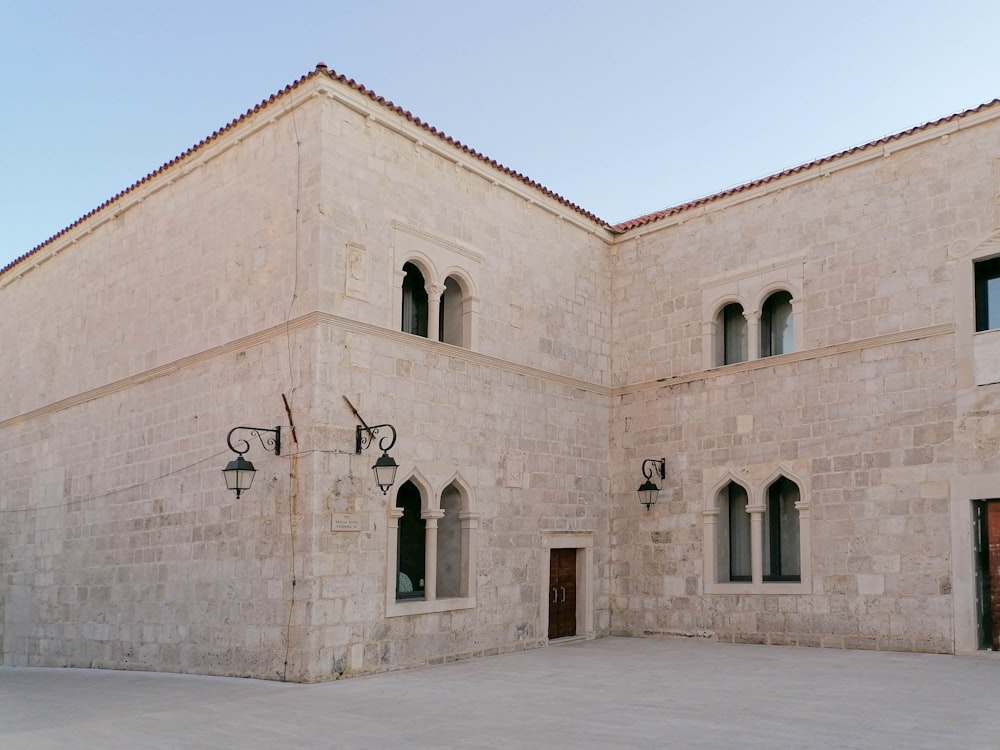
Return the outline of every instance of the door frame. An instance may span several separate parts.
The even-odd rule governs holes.
[[[551,549],[576,549],[576,631],[576,637],[594,638],[593,615],[593,590],[592,581],[594,540],[591,532],[542,532],[542,543],[543,556],[540,573],[540,634],[548,641],[549,623],[549,581],[551,562]]]
[[[1000,473],[951,477],[950,484],[952,573],[951,592],[953,603],[953,614],[954,652],[961,654],[989,654],[993,658],[1000,658],[1000,652],[987,652],[979,649],[979,623],[977,618],[975,541],[974,536],[974,500],[997,498],[1000,485]]]

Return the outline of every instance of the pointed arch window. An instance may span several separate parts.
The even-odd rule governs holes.
[[[438,495],[426,496],[426,485],[417,473],[399,487],[394,506],[389,508],[388,561],[389,582],[386,606],[387,617],[471,608],[475,606],[476,571],[475,534],[478,527],[478,515],[470,510],[471,492],[458,476]]]
[[[757,593],[809,593],[811,589],[811,552],[809,503],[805,502],[801,483],[782,473],[777,473],[767,482],[752,488],[733,479],[712,490],[703,514],[705,587],[706,594]]]
[[[396,599],[414,599],[423,598],[425,592],[426,522],[422,517],[422,498],[419,490],[413,482],[407,481],[400,488],[397,494],[396,506],[403,511],[398,523],[397,550]]]
[[[781,477],[767,489],[767,501],[763,525],[763,576],[765,581],[800,581],[800,539],[799,514],[796,506],[800,498],[799,490],[796,484],[785,477]]]
[[[730,482],[720,493],[718,501],[722,517],[718,527],[720,535],[718,547],[720,581],[750,581],[752,573],[751,529],[748,511],[748,496],[745,488],[734,482]]]

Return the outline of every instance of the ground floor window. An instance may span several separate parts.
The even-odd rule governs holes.
[[[408,481],[401,486],[397,495],[397,506],[402,512],[398,527],[397,582],[396,599],[406,599],[423,598],[425,590],[425,567],[426,549],[425,544],[426,522],[421,513],[421,494],[412,482]]]
[[[809,512],[799,482],[784,474],[772,475],[770,479],[760,483],[744,483],[734,477],[712,491],[704,514],[705,544],[705,593],[801,593],[809,591]]]
[[[389,513],[389,570],[388,615],[395,615],[437,611],[474,606],[475,574],[475,533],[478,526],[478,515],[472,511],[472,492],[460,478],[453,479],[441,491],[433,491],[429,483],[414,475],[400,485]]]

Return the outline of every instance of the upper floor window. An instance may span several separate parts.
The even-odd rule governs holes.
[[[976,331],[992,330],[1000,328],[1000,256],[975,262],[975,295]]]
[[[424,277],[419,268],[410,262],[403,265],[404,277],[402,287],[402,312],[401,331],[424,337],[428,337],[428,296]]]
[[[476,342],[475,326],[478,300],[473,291],[473,284],[463,272],[454,271],[441,280],[438,270],[429,262],[421,261],[419,266],[417,262],[407,262],[403,264],[399,283],[395,313],[401,324],[402,331],[445,343],[472,349]]]
[[[786,291],[779,291],[770,295],[764,303],[761,314],[760,343],[760,356],[765,357],[788,353],[794,350],[793,334],[792,295]]]
[[[454,276],[449,276],[445,281],[444,287],[440,301],[439,341],[458,346],[466,346],[465,335],[466,321],[464,311],[464,301],[465,295],[459,283]]]
[[[742,305],[735,303],[730,303],[719,312],[717,322],[721,335],[720,339],[719,364],[732,364],[746,361],[748,356],[747,323]]]

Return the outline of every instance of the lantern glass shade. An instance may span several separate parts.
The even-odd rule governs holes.
[[[236,492],[237,500],[242,492],[250,488],[255,474],[255,469],[252,463],[239,455],[237,458],[229,462],[223,471],[227,488]]]
[[[398,466],[394,459],[384,451],[372,468],[375,475],[377,485],[382,491],[386,495],[388,491],[394,483]]]
[[[638,489],[640,501],[648,510],[652,504],[657,502],[659,491],[659,487],[647,479]]]

